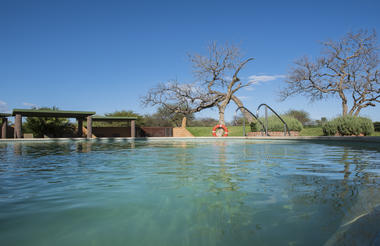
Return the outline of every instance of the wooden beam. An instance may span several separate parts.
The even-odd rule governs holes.
[[[3,117],[5,118],[2,118],[2,129],[1,133],[2,131],[1,138],[5,139],[6,137],[7,139],[7,128],[8,122],[7,118]]]
[[[87,118],[87,138],[92,138],[92,118],[93,117],[89,116]]]
[[[77,132],[78,136],[81,137],[83,136],[83,118],[77,118],[78,127]]]
[[[135,120],[131,120],[131,137],[134,138],[135,138],[136,133],[135,135],[136,132],[135,127]]]
[[[20,114],[16,114],[15,119],[15,137],[18,138],[22,138],[22,115]]]

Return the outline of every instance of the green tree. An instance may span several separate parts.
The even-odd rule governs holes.
[[[213,118],[207,117],[205,118],[197,118],[189,121],[188,126],[197,127],[212,127],[218,124],[218,120]]]
[[[27,117],[24,126],[25,132],[31,132],[36,137],[44,137],[44,135],[51,137],[63,137],[70,136],[70,137],[75,135],[75,126],[71,123],[70,123],[68,119],[64,118],[44,117]],[[47,110],[56,111],[59,109],[54,106],[52,108],[48,107],[38,108],[41,110]]]
[[[136,123],[137,126],[141,126],[144,125],[144,117],[141,115],[131,110],[121,110],[119,111],[115,111],[111,113],[106,113],[105,116],[122,117],[135,117],[137,118]],[[123,124],[125,123],[119,122],[113,122],[112,125],[118,125]]]
[[[174,112],[167,107],[163,106],[157,109],[156,113],[155,113],[151,115],[145,115],[144,120],[145,125],[148,126],[163,126],[168,127],[177,126],[177,127],[181,126],[182,121],[183,117],[186,117],[188,121],[193,121],[194,117],[192,113]]]
[[[301,125],[305,125],[305,123],[310,122],[310,118],[309,113],[303,110],[290,110],[284,115],[287,115],[295,118],[303,124]]]

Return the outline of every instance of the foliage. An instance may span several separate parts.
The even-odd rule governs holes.
[[[115,111],[111,113],[106,113],[105,116],[116,117],[135,117],[137,118],[136,123],[137,126],[143,125],[144,121],[144,120],[143,116],[131,110],[121,110],[119,111]],[[112,126],[125,126],[130,124],[126,122],[110,122],[112,123],[106,122],[93,122],[94,126],[107,125],[107,126],[111,125]]]
[[[24,126],[25,132],[31,132],[36,137],[44,137],[44,135],[51,137],[65,137],[70,136],[70,137],[75,135],[75,126],[71,123],[70,123],[68,119],[63,118],[43,117],[27,117]],[[38,109],[45,110],[57,111],[59,109],[56,107],[51,108],[47,107],[43,107]]]
[[[329,121],[325,122],[322,126],[323,134],[326,136],[332,136],[336,134],[337,132],[337,125],[335,121]]]
[[[323,125],[323,130],[324,134],[329,136],[334,135],[338,133],[343,136],[359,135],[361,134],[366,135],[364,136],[371,135],[374,131],[374,127],[372,122],[369,118],[351,116],[347,115],[348,116],[344,116],[336,118],[328,122]]]
[[[301,131],[303,128],[302,123],[294,117],[286,115],[281,115],[282,119],[286,122],[289,131]],[[273,115],[268,117],[268,131],[284,131],[284,125],[280,119],[277,116]],[[258,124],[255,124],[259,127],[258,128],[259,132],[264,130],[262,126]],[[259,119],[265,126],[265,118],[259,118]]]
[[[166,121],[170,122],[176,126],[179,127],[181,126],[183,118],[186,117],[188,122],[194,119],[194,114],[192,113],[174,112],[168,108],[166,107],[160,107],[157,109],[157,113],[155,115],[156,118],[161,121]]]
[[[295,118],[303,124],[301,125],[305,125],[305,123],[310,122],[310,117],[309,113],[303,110],[290,110],[284,115],[287,115]]]
[[[150,115],[145,115],[144,118],[144,126],[153,127],[151,126],[159,127],[157,126],[164,127],[173,127],[174,125],[173,121],[170,120],[170,119],[163,117],[157,113]]]
[[[218,124],[218,120],[217,120],[213,118],[207,117],[205,118],[198,118],[191,120],[188,122],[188,126],[193,127],[207,127],[212,126],[212,127]]]
[[[373,123],[374,127],[374,130],[378,132],[380,132],[380,122],[375,122]]]
[[[251,132],[257,132],[259,128],[258,123],[257,121],[252,121],[250,124],[250,125]]]
[[[327,118],[325,117],[321,117],[321,119],[320,120],[316,120],[316,123],[319,125],[317,126],[321,126],[327,122]]]
[[[213,127],[211,126],[207,126],[209,127],[187,127],[187,128],[193,135],[197,137],[212,136],[211,132]],[[322,136],[323,132],[321,127],[314,127],[312,128],[304,128],[300,133],[301,136]],[[229,126],[228,128],[229,132],[229,136],[243,136],[243,126]],[[246,127],[246,132],[248,132],[250,127]]]

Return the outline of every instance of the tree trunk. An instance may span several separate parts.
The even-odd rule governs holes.
[[[347,99],[343,91],[339,91],[339,97],[341,98],[342,102],[342,116],[346,116],[348,111],[347,100]]]
[[[182,128],[186,128],[187,118],[185,117],[183,117],[181,126]]]
[[[226,106],[218,106],[219,110],[219,124],[224,125],[225,125],[224,115],[225,109]]]
[[[347,108],[347,103],[343,101],[342,102],[342,115],[345,116],[347,115],[348,107]]]
[[[359,106],[356,110],[354,114],[352,115],[357,116],[358,116],[360,112],[363,107]]]
[[[254,117],[248,112],[242,108],[240,110],[241,112],[248,121],[250,123],[255,121]],[[232,98],[232,99],[238,107],[242,107],[244,106],[243,104],[238,97],[237,97],[233,95]]]

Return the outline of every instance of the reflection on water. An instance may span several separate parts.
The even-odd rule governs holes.
[[[3,245],[322,245],[329,240],[334,244],[341,239],[343,233],[358,231],[352,221],[359,221],[361,228],[365,228],[364,218],[372,218],[380,201],[379,187],[380,163],[380,148],[375,145],[286,141],[206,140],[164,141],[84,141],[36,143],[28,142],[0,143],[0,237]],[[375,219],[368,222],[371,227],[380,228]]]

